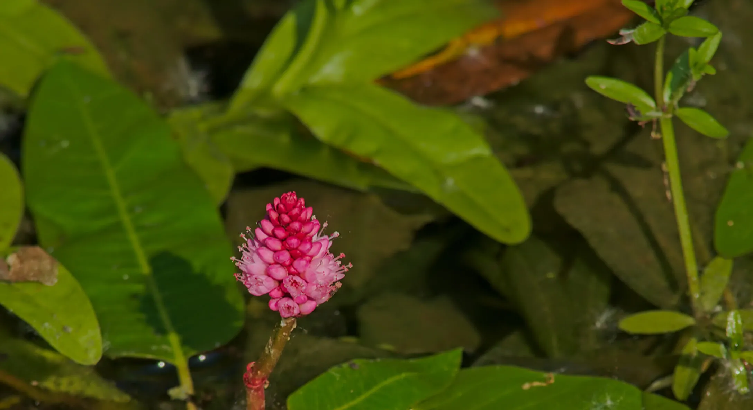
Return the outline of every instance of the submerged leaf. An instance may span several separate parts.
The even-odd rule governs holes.
[[[691,338],[686,344],[682,351],[682,355],[674,371],[672,389],[673,393],[677,399],[683,401],[687,399],[700,378],[703,361],[702,357],[698,355],[697,342],[697,338]]]
[[[715,257],[705,268],[701,277],[701,281],[700,288],[701,296],[699,301],[701,306],[705,311],[709,312],[713,311],[719,302],[726,287],[732,272],[733,264],[733,260],[720,257]]]
[[[669,311],[658,310],[643,312],[631,315],[621,320],[619,324],[620,329],[627,332],[635,334],[658,334],[674,332],[678,331],[695,324],[695,318],[675,311]]]

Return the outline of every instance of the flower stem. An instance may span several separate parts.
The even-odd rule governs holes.
[[[665,36],[658,41],[656,52],[656,58],[654,75],[655,89],[655,96],[657,103],[661,105],[666,116],[660,119],[661,134],[665,155],[666,170],[669,176],[670,191],[675,213],[683,253],[688,285],[688,290],[693,310],[696,315],[701,312],[697,309],[700,291],[697,262],[694,249],[688,212],[684,196],[674,131],[672,121],[673,106],[664,106],[663,92],[663,67]]]
[[[288,340],[293,330],[296,326],[296,319],[292,317],[282,319],[275,328],[261,356],[257,362],[253,362],[248,365],[247,371],[244,375],[244,382],[246,386],[247,410],[265,410],[265,390],[268,378],[276,365]]]

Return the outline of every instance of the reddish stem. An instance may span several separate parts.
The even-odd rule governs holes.
[[[268,384],[268,380],[269,376],[278,362],[284,348],[293,330],[296,326],[296,318],[283,318],[277,325],[262,354],[258,361],[249,363],[246,372],[243,377],[244,382],[246,386],[247,410],[265,410],[265,389]]]

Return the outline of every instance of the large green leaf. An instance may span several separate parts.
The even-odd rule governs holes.
[[[736,169],[731,174],[715,216],[714,244],[717,250],[721,256],[728,258],[738,257],[753,250],[753,207],[749,206],[753,203],[753,139],[750,139],[738,158]]]
[[[521,194],[505,168],[495,157],[482,137],[455,115],[443,110],[423,108],[392,92],[370,84],[354,85],[344,86],[312,87],[303,89],[285,99],[284,103],[294,113],[322,140],[334,146],[373,160],[392,174],[417,187],[430,197],[460,216],[476,228],[497,240],[507,243],[520,243],[527,237],[531,229],[529,216]]]
[[[24,202],[23,197],[23,188],[17,170],[11,161],[4,155],[0,152],[0,186],[3,186],[0,190],[0,251],[2,251],[10,245],[15,235],[23,215]]]
[[[69,22],[48,7],[34,0],[3,0],[0,4],[0,46],[0,85],[8,88],[22,97],[26,97],[41,74],[56,61],[62,58],[69,59],[105,76],[109,72],[102,58],[90,42]]]
[[[23,142],[23,173],[26,179],[28,203],[36,222],[40,243],[74,274],[90,298],[99,319],[108,356],[152,357],[183,365],[187,355],[213,348],[234,336],[242,325],[242,301],[232,275],[235,267],[228,261],[232,251],[213,201],[201,182],[182,161],[179,146],[171,140],[169,126],[127,90],[70,63],[62,62],[50,69],[33,97]]]
[[[0,372],[5,372],[22,381],[52,392],[69,394],[75,396],[120,402],[126,402],[130,400],[129,396],[120,390],[111,382],[99,376],[93,367],[76,364],[54,351],[40,347],[29,341],[11,337],[4,330],[0,330],[0,354],[3,358],[0,362]]]
[[[314,409],[329,409],[374,410],[415,408],[415,404],[441,391],[449,385],[457,373],[461,358],[461,350],[459,349],[429,357],[410,360],[387,359],[377,360],[356,360],[335,367],[308,383],[289,397],[287,403],[289,410]]]
[[[265,43],[243,81],[232,103],[231,109],[236,110],[258,97],[260,92],[271,90],[275,95],[280,96],[312,84],[365,83],[405,66],[486,20],[494,18],[497,14],[493,7],[477,0],[349,0],[308,0],[301,2],[280,21]]]
[[[57,265],[57,281],[52,287],[36,282],[22,282],[8,283],[0,281],[0,304],[28,323],[57,351],[78,363],[88,365],[96,364],[102,356],[102,342],[99,324],[93,308],[87,296],[77,281],[62,265]]]
[[[602,409],[617,410],[689,410],[686,406],[656,396],[645,394],[630,384],[607,378],[586,377],[548,374],[511,366],[490,366],[465,369],[459,372],[452,385],[439,394],[411,408],[418,410],[452,410],[463,409],[486,410],[536,410],[541,409],[564,410]]]

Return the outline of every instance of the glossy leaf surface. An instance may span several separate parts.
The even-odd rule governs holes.
[[[382,410],[386,408],[402,409],[415,408],[415,404],[442,391],[451,383],[458,371],[461,358],[461,349],[424,358],[408,360],[389,359],[367,360],[355,360],[335,367],[313,380],[291,395],[287,401],[288,409],[293,410],[321,409]]]
[[[638,0],[622,0],[622,4],[629,9],[641,17],[652,23],[661,24],[660,16],[653,7],[646,3],[642,1]]]
[[[711,23],[698,17],[692,16],[684,16],[672,21],[669,25],[668,29],[670,33],[678,36],[689,37],[706,37],[714,35],[719,31],[717,27]]]
[[[90,298],[99,319],[108,355],[158,358],[173,363],[183,361],[188,355],[213,348],[227,341],[237,333],[242,323],[242,302],[233,277],[234,267],[228,260],[232,252],[213,200],[199,179],[183,162],[179,147],[171,139],[169,126],[136,97],[126,90],[71,63],[59,63],[45,76],[33,98],[23,141],[23,160],[29,206],[34,216],[40,243],[74,274]]]
[[[367,158],[372,158],[382,167],[392,174],[417,187],[427,195],[449,209],[481,231],[501,242],[516,243],[523,241],[530,232],[530,220],[523,198],[508,172],[492,153],[484,139],[458,117],[446,111],[421,107],[394,93],[369,84],[307,88],[285,99],[286,106],[302,120],[318,138],[334,146]]]
[[[725,138],[729,134],[728,130],[721,125],[718,121],[705,111],[697,108],[686,107],[675,110],[675,114],[687,125],[700,133],[713,138]]]
[[[0,4],[0,41],[0,81],[0,86],[6,87],[21,97],[27,97],[34,84],[44,71],[58,60],[63,59],[71,60],[99,74],[106,75],[108,71],[102,58],[90,42],[68,21],[47,6],[35,0],[3,0]]]
[[[627,104],[632,104],[643,114],[656,109],[656,104],[652,97],[646,92],[640,88],[634,85],[618,79],[598,76],[589,76],[586,80],[586,84],[592,89],[608,98]]]
[[[642,24],[635,29],[632,34],[633,40],[636,44],[643,45],[652,43],[658,40],[666,34],[666,30],[661,26],[649,21]]]

